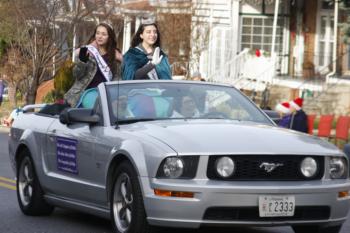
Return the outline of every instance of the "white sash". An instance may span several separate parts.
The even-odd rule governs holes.
[[[95,47],[91,45],[88,45],[86,46],[91,54],[93,54],[94,57],[98,65],[101,72],[105,78],[107,82],[111,81],[113,76],[113,75],[109,67],[98,51]]]

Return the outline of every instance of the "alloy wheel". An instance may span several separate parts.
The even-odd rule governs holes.
[[[114,188],[113,205],[113,209],[116,226],[119,232],[127,232],[130,226],[132,218],[133,192],[131,181],[129,175],[125,173],[121,173],[117,179]]]
[[[21,201],[24,206],[30,205],[29,204],[33,195],[33,183],[34,179],[33,168],[30,159],[26,158],[25,158],[21,165],[19,172],[18,183],[18,187]]]

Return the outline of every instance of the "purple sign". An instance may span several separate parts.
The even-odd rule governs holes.
[[[74,139],[67,138],[61,137],[56,137],[56,148],[57,162],[57,166],[58,170],[75,174],[78,174],[77,159],[76,154],[77,156],[76,150],[77,152],[77,145],[78,141]]]

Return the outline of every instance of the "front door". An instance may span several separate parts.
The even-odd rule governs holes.
[[[329,67],[330,67],[333,61],[333,57],[332,56],[333,52],[334,36],[334,5],[329,5],[329,3],[325,3],[325,1],[320,1],[320,9],[318,18],[316,50],[315,57],[315,64],[317,64],[317,70],[322,74],[328,73],[330,71]]]
[[[95,143],[97,139],[94,128],[96,128],[83,123],[78,123],[69,125],[65,125],[56,120],[49,128],[46,142],[47,146],[45,161],[47,172],[48,181],[47,184],[49,190],[56,195],[71,199],[79,199],[80,201],[87,202],[91,201],[90,194],[98,189],[103,189],[103,187],[98,187],[92,178],[96,175],[95,158]]]
[[[47,147],[46,154],[44,159],[47,175],[46,188],[52,193],[57,196],[85,203],[92,203],[95,205],[103,207],[106,205],[105,174],[106,163],[111,148],[106,146],[108,144],[105,139],[104,134],[104,128],[102,120],[102,115],[100,105],[100,101],[98,101],[94,108],[94,113],[100,116],[101,121],[93,126],[86,123],[63,124],[57,119],[50,126],[47,133],[46,143]]]

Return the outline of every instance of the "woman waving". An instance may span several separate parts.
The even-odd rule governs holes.
[[[142,20],[140,25],[137,31],[132,40],[131,47],[124,56],[122,67],[122,78],[125,80],[152,79],[154,80],[159,79],[171,79],[171,71],[167,56],[160,48],[161,44],[160,33],[157,25],[154,21],[148,20]]]

